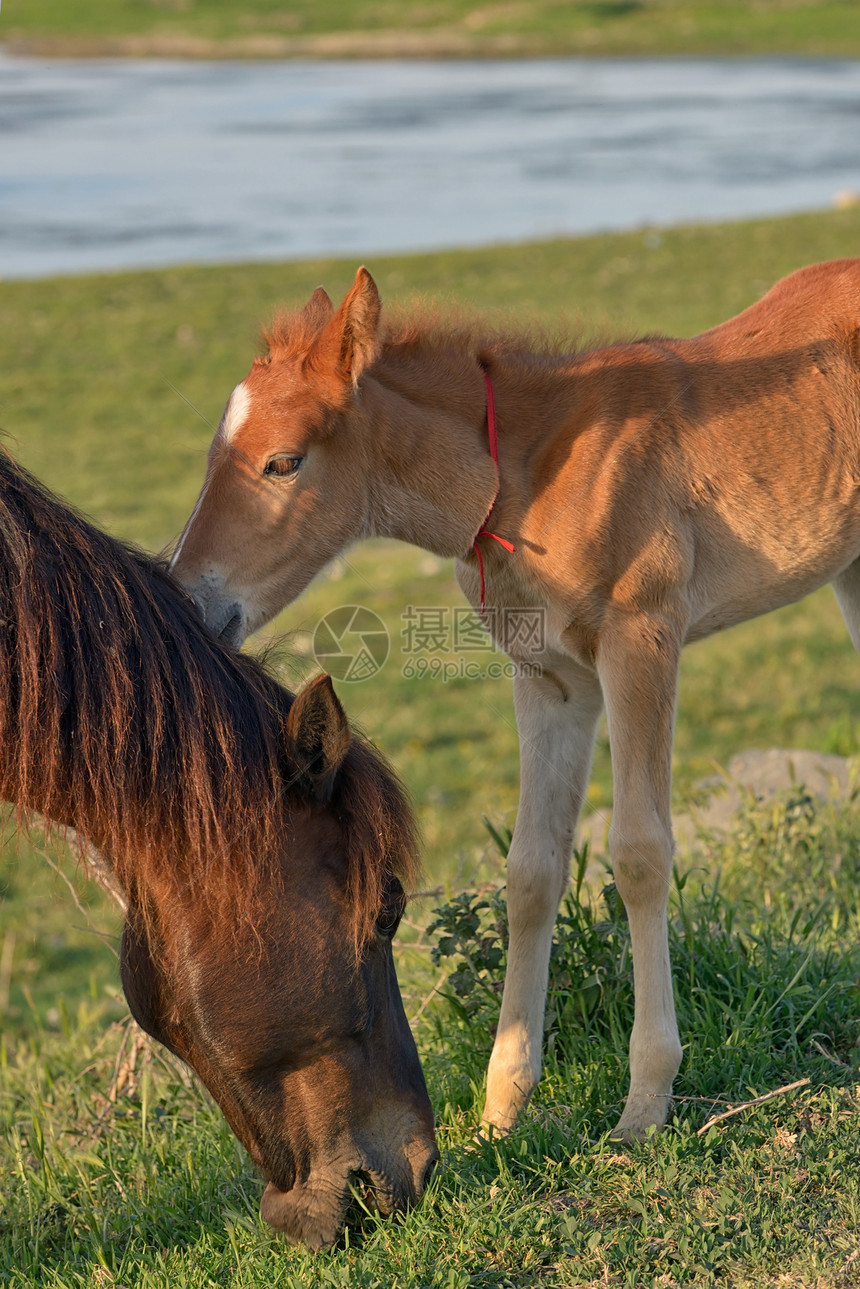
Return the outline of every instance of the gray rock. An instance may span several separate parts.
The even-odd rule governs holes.
[[[752,795],[764,802],[795,785],[802,785],[821,801],[839,800],[860,783],[860,759],[804,750],[774,748],[765,750],[749,750],[736,754],[730,761],[724,773],[702,781],[697,788],[708,793],[707,800],[676,821],[678,839],[684,834],[691,840],[698,830],[714,831],[727,830],[739,809]]]
[[[849,758],[807,750],[775,749],[749,750],[736,754],[730,761],[724,773],[707,778],[696,785],[696,794],[707,793],[705,801],[688,812],[674,815],[673,823],[677,849],[681,854],[692,847],[701,831],[726,831],[750,793],[764,802],[795,784],[802,784],[822,801],[836,800],[847,795],[860,785],[860,757]],[[593,813],[580,824],[577,841],[579,846],[588,841],[590,854],[596,859],[606,855],[611,812]],[[599,874],[596,868],[589,876]]]

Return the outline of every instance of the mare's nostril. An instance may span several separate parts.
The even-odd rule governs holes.
[[[430,1158],[426,1164],[421,1184],[421,1188],[422,1194],[428,1185],[439,1159],[439,1155],[437,1150]]]

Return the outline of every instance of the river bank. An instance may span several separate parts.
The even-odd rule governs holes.
[[[300,1],[285,8],[268,0],[250,0],[241,7],[183,0],[165,0],[151,4],[106,6],[101,0],[31,0],[0,21],[0,46],[7,55],[94,58],[136,57],[217,59],[402,58],[503,58],[574,56],[799,56],[860,57],[860,9],[848,0],[761,0],[753,6],[740,0],[605,0],[596,4],[543,0],[519,3],[476,4],[473,0],[407,0],[397,5],[358,0],[345,7],[332,0]]]

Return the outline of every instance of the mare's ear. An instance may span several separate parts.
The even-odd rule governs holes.
[[[336,778],[350,745],[351,733],[346,715],[334,691],[330,676],[323,674],[309,681],[298,693],[288,715],[285,732],[286,750],[298,781],[316,802],[330,800]]]
[[[326,291],[321,287],[317,287],[308,302],[302,310],[302,318],[307,322],[309,329],[315,332],[321,331],[331,318],[334,311],[334,307]]]
[[[380,324],[381,302],[375,282],[366,268],[360,267],[355,282],[338,311],[330,320],[307,356],[306,362],[317,371],[334,373],[344,381],[356,385],[361,375],[375,360],[381,348]]]

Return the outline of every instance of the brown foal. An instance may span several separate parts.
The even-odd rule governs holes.
[[[635,973],[635,1019],[630,1044],[630,1089],[617,1132],[637,1138],[665,1122],[680,1055],[668,949],[667,908],[673,849],[670,809],[671,755],[680,653],[685,643],[790,602],[831,581],[856,647],[860,638],[860,259],[805,268],[784,280],[743,314],[691,340],[652,338],[583,352],[553,353],[524,337],[497,335],[481,324],[440,324],[413,311],[382,327],[377,289],[364,268],[338,311],[320,289],[299,314],[279,320],[267,338],[268,349],[233,392],[211,448],[204,488],[179,542],[173,566],[216,632],[238,643],[296,597],[327,562],[359,538],[385,534],[456,559],[459,584],[475,607],[481,597],[476,540],[484,563],[489,625],[505,620],[489,610],[539,609],[546,637],[536,652],[500,637],[515,662],[531,664],[513,684],[521,751],[521,799],[508,863],[509,965],[498,1032],[489,1068],[485,1121],[504,1131],[526,1105],[539,1077],[548,958],[557,906],[567,883],[572,837],[585,790],[598,715],[606,707],[613,764],[614,806],[609,842],[614,875],[628,913]],[[498,415],[498,468],[488,448],[487,374]],[[488,527],[515,547],[507,551],[485,533]]]

